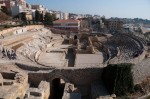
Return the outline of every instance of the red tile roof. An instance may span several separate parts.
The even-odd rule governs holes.
[[[68,22],[81,22],[78,20],[57,20],[53,22],[56,22],[60,23],[61,21],[61,23],[65,22],[63,23]]]

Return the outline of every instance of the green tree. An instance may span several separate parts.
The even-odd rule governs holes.
[[[43,22],[43,14],[40,14],[40,22]]]
[[[20,13],[20,17],[24,24],[28,24],[27,23],[26,13],[25,12],[21,12],[23,13]]]
[[[46,13],[44,17],[44,24],[47,25],[53,25],[53,19],[52,15],[51,15],[48,13]]]
[[[52,17],[53,21],[58,20],[57,18],[56,20],[56,15],[54,14],[52,14]]]
[[[133,77],[132,70],[133,64],[123,63],[121,64],[111,64],[109,65],[105,68],[104,69],[102,76],[104,82],[110,94],[115,94],[119,96],[123,96],[128,95],[126,94],[134,91],[134,88]]]
[[[35,20],[36,22],[40,22],[41,18],[40,20],[41,16],[41,15],[39,11],[37,9],[35,12]]]

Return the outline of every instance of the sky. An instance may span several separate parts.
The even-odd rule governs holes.
[[[113,17],[128,18],[138,18],[149,19],[150,21],[150,0],[25,0],[30,4],[41,4],[43,5],[50,10],[63,11],[63,12],[79,14],[90,14],[94,15],[95,14],[103,16],[103,15],[107,18]]]

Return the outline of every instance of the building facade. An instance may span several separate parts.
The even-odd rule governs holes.
[[[67,13],[63,13],[63,18],[64,20],[68,20],[69,16],[69,14]]]
[[[47,13],[45,12],[48,12],[48,9],[47,9],[42,5],[31,5],[31,9],[36,11],[37,9],[43,16]]]
[[[13,6],[23,6],[21,7],[26,8],[26,1],[24,0],[0,0],[0,4],[5,4],[6,8],[7,6],[8,11],[12,12],[11,11]]]
[[[56,28],[66,30],[77,32],[79,29],[80,31],[80,21],[78,20],[57,20],[53,22],[53,27]]]
[[[122,28],[123,22],[118,19],[108,19],[106,20],[105,21],[105,26],[106,26],[108,30],[121,30]]]
[[[87,18],[83,18],[79,19],[80,21],[80,30],[86,30],[90,28],[90,20]]]

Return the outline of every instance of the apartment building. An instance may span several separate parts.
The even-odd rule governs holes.
[[[69,17],[69,13],[63,13],[63,19],[67,20]]]
[[[21,6],[23,6],[21,7],[26,8],[26,1],[24,0],[0,0],[0,4],[5,4],[5,5],[10,12],[11,12],[13,6],[18,6],[16,5]]]
[[[53,22],[53,27],[56,28],[64,30],[75,31],[73,32],[78,32],[79,29],[80,31],[80,21],[78,20],[57,20]]]
[[[85,29],[89,29],[91,24],[89,19],[87,18],[81,18],[77,20],[80,20],[80,29],[84,30]]]
[[[109,19],[105,20],[105,26],[108,28],[106,29],[113,30],[121,30],[122,28],[123,22],[118,19]]]
[[[47,9],[42,5],[31,5],[31,9],[38,10],[41,14],[45,15],[45,13],[49,10]]]

